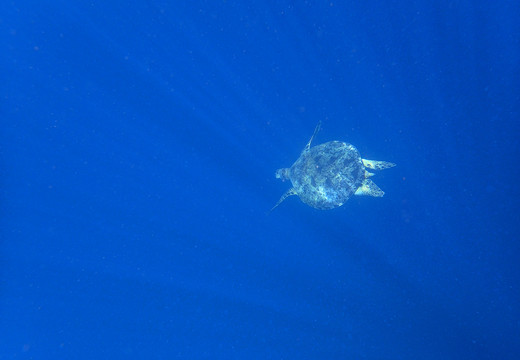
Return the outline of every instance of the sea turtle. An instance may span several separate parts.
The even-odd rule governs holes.
[[[385,194],[373,181],[368,178],[374,175],[365,169],[382,170],[396,165],[389,162],[362,159],[358,151],[353,145],[339,141],[331,141],[311,148],[311,143],[320,128],[321,121],[316,127],[313,135],[294,164],[289,168],[283,168],[276,171],[276,178],[284,180],[291,180],[293,187],[285,193],[271,210],[271,211],[291,195],[298,195],[303,202],[312,207],[323,210],[335,208],[341,206],[353,195],[365,195],[377,197],[381,197]]]

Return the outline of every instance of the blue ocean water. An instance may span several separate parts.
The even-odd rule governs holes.
[[[0,6],[1,81],[0,182],[0,359],[520,359],[519,221],[520,3],[512,1],[369,2],[203,1],[4,1]],[[386,192],[384,198],[354,197],[337,210],[319,211],[306,205],[293,195],[268,215],[268,211],[290,186],[274,178],[275,170],[293,164],[320,120],[323,124],[314,144],[337,140],[353,143],[365,158],[395,162],[397,167],[380,172],[372,179]]]

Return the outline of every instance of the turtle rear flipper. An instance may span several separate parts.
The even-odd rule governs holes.
[[[389,168],[396,166],[396,164],[390,162],[362,159],[363,163],[363,165],[367,168],[377,170],[381,170]]]
[[[367,178],[363,182],[361,186],[359,187],[355,193],[355,195],[361,195],[377,197],[383,197],[384,193],[373,181]]]
[[[270,212],[271,212],[278,206],[288,197],[292,195],[296,195],[296,190],[295,192],[294,188],[290,188],[286,193],[285,192],[276,204],[271,208]]]

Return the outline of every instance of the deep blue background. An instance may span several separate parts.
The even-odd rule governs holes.
[[[0,359],[520,359],[519,177],[520,7],[518,1],[325,2],[241,1],[4,1],[0,6],[1,48]],[[366,158],[396,162],[398,167],[378,173],[373,179],[387,194],[382,198],[354,197],[338,210],[315,211],[292,196],[270,215],[265,214],[290,185],[273,178],[275,169],[293,164],[320,119],[324,123],[315,144],[337,139],[353,143]]]

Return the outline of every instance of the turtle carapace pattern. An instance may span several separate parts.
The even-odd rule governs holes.
[[[314,133],[297,160],[290,168],[283,168],[276,171],[276,177],[284,180],[290,180],[293,186],[285,193],[271,210],[271,211],[284,201],[288,196],[298,195],[303,202],[312,207],[323,210],[336,208],[343,205],[352,195],[365,195],[377,197],[381,197],[385,194],[370,178],[373,174],[365,169],[380,170],[396,166],[389,162],[362,159],[358,151],[353,145],[339,141],[331,141],[311,148],[311,143],[320,128],[321,121],[316,127]]]

